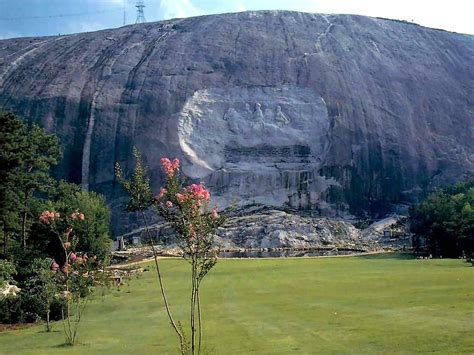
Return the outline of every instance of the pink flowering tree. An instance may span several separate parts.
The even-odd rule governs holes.
[[[218,227],[225,223],[225,217],[219,214],[217,208],[210,206],[210,194],[203,184],[192,184],[188,186],[183,186],[180,170],[180,163],[178,159],[171,160],[167,158],[161,158],[161,165],[166,177],[166,185],[160,188],[159,193],[154,196],[152,192],[141,161],[139,152],[134,148],[136,163],[134,174],[130,180],[124,179],[120,166],[116,166],[116,173],[131,198],[126,208],[130,211],[139,211],[142,217],[151,241],[148,222],[145,211],[152,207],[155,212],[172,226],[176,233],[177,243],[182,252],[183,258],[189,262],[191,269],[190,326],[189,339],[180,323],[174,321],[166,296],[154,246],[152,245],[161,291],[170,322],[179,339],[182,354],[189,353],[193,354],[200,352],[202,344],[202,324],[200,294],[200,288],[203,280],[216,263],[218,255],[213,247],[213,237]]]
[[[55,211],[44,210],[39,217],[39,221],[48,228],[56,237],[62,251],[63,257],[52,262],[50,267],[61,288],[60,296],[64,298],[65,302],[65,306],[62,312],[63,326],[67,344],[74,345],[76,341],[78,328],[83,312],[96,280],[97,261],[96,257],[83,252],[80,253],[75,251],[79,240],[79,236],[75,234],[75,230],[79,225],[85,221],[86,217],[81,211],[74,211],[67,215],[62,215]]]

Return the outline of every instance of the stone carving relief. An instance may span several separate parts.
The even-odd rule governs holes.
[[[290,123],[290,121],[285,114],[284,114],[280,105],[277,105],[276,110],[276,115],[275,120],[278,126],[279,125],[281,127]]]
[[[286,204],[297,207],[313,205],[329,184],[324,177],[319,177],[318,171],[330,147],[328,110],[324,100],[311,89],[288,86],[282,87],[253,87],[211,88],[196,91],[186,102],[181,110],[177,115],[179,143],[185,157],[183,161],[183,172],[189,177],[203,181],[211,188],[215,188],[214,201],[224,207],[235,195],[241,197],[242,203],[262,203],[279,206]]]
[[[235,134],[242,133],[248,128],[255,130],[264,130],[269,128],[269,126],[277,127],[281,128],[291,123],[291,121],[283,111],[281,105],[276,105],[274,113],[271,107],[267,107],[262,111],[262,104],[256,101],[253,112],[251,109],[251,105],[249,103],[245,103],[245,108],[240,112],[235,108],[231,106],[225,112],[222,120],[227,121],[229,130]]]

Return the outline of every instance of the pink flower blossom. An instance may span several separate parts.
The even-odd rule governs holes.
[[[74,261],[78,258],[77,257],[72,251],[69,255],[69,259],[70,261]]]
[[[182,203],[186,201],[186,196],[184,194],[178,193],[177,192],[176,197],[177,201],[180,203]]]
[[[78,220],[76,219],[83,221],[85,220],[85,215],[83,213],[76,210],[76,211],[71,214],[70,216],[72,220]]]
[[[167,192],[167,190],[165,188],[161,187],[158,195],[155,196],[155,200],[158,201],[163,198],[163,197]]]
[[[175,158],[174,160],[173,158],[172,165],[174,170],[178,170],[180,167],[180,163],[179,159]]]
[[[209,201],[210,199],[210,194],[209,192],[202,183],[198,184],[193,184],[186,188],[185,187],[185,192],[191,194],[192,198],[197,201]]]
[[[217,207],[216,207],[212,210],[211,214],[211,218],[214,219],[214,220],[219,218],[219,215],[217,211]]]
[[[56,271],[59,269],[59,265],[55,262],[53,261],[50,267],[51,271],[57,272]]]
[[[166,208],[172,208],[173,207],[173,203],[171,201],[167,201],[165,204]]]
[[[56,219],[60,217],[59,213],[57,212],[45,210],[46,211],[43,211],[39,217],[39,220],[41,223],[48,224]]]
[[[180,166],[180,161],[176,158],[172,160],[171,162],[169,158],[163,157],[160,161],[163,170],[168,178],[172,177],[175,172],[179,170]]]
[[[65,242],[64,244],[64,248],[67,249],[71,246],[71,243],[69,242]]]

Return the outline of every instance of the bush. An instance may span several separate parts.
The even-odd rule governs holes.
[[[12,262],[5,260],[0,260],[0,288],[9,283],[13,280],[13,276],[16,274],[16,270],[15,266]]]
[[[7,324],[20,323],[23,318],[23,314],[21,304],[21,300],[19,296],[10,296],[12,295],[4,297],[0,296],[0,323]]]
[[[93,192],[82,191],[79,186],[60,181],[55,189],[51,194],[52,199],[42,204],[42,210],[53,210],[58,212],[61,216],[65,216],[76,210],[83,212],[86,218],[81,224],[76,227],[75,233],[78,239],[76,247],[76,251],[81,252],[87,252],[93,254],[101,261],[106,260],[109,256],[112,242],[108,235],[109,217],[109,211],[102,196]],[[57,237],[53,235],[51,229],[39,222],[37,215],[37,220],[32,229],[31,244],[35,250],[43,250],[44,254],[56,260],[61,260],[63,252],[62,247],[57,241]]]
[[[429,251],[434,255],[439,255],[451,257],[456,257],[464,255],[470,255],[474,250],[474,179],[464,183],[459,183],[444,190],[438,190],[431,194],[422,202],[412,207],[410,211],[410,218],[411,230],[418,235],[425,237]]]
[[[36,322],[41,319],[45,319],[46,315],[44,311],[44,307],[34,295],[27,293],[20,293],[19,295],[15,296],[0,297],[0,324],[11,324]],[[50,321],[61,320],[61,313],[64,306],[64,301],[56,297],[50,306]]]

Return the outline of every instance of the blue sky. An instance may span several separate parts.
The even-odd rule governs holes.
[[[465,33],[474,34],[474,0],[400,0],[396,1],[388,0],[219,0],[145,0],[145,16],[147,21],[156,21],[178,17],[187,17],[200,15],[251,10],[276,9],[324,13],[348,13],[372,16],[376,16],[413,21],[425,26]],[[0,39],[15,37],[52,35],[91,31],[122,26],[125,6],[127,24],[134,23],[136,18],[135,0],[0,0]]]

